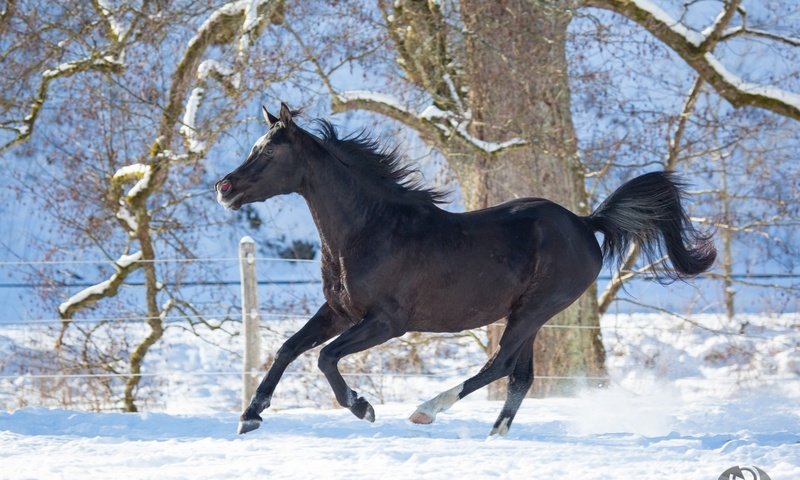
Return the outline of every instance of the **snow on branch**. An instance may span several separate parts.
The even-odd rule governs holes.
[[[32,134],[40,111],[47,98],[51,82],[58,78],[67,77],[84,72],[95,72],[119,74],[125,69],[123,40],[133,27],[133,23],[129,29],[124,31],[113,16],[105,0],[94,0],[95,9],[104,21],[107,27],[110,44],[106,48],[93,51],[85,58],[62,63],[54,68],[44,70],[41,75],[41,81],[37,92],[31,103],[29,113],[15,126],[4,124],[1,128],[17,132],[11,140],[0,145],[0,154],[11,148],[28,140]],[[66,45],[69,39],[65,39],[59,45]]]
[[[622,15],[636,22],[664,43],[674,51],[710,85],[724,98],[736,107],[749,106],[761,108],[800,121],[800,95],[774,87],[747,82],[726,69],[714,55],[713,50],[720,40],[732,37],[726,29],[740,2],[735,0],[726,3],[724,9],[710,27],[701,32],[691,29],[672,17],[661,8],[650,0],[586,0],[585,6],[607,9]]]
[[[241,80],[241,74],[235,71],[233,67],[225,65],[214,59],[207,59],[200,64],[197,71],[197,79],[206,82],[210,77],[221,83],[226,89],[234,91],[239,89]]]
[[[151,166],[146,164],[137,163],[120,168],[112,177],[112,185],[121,188],[122,184],[131,182],[135,180],[136,182],[126,195],[129,201],[140,195],[142,191],[148,189],[152,176],[153,170]]]
[[[118,44],[122,43],[127,35],[129,30],[125,30],[115,18],[111,8],[108,4],[106,0],[94,0],[94,4],[95,8],[104,20],[108,28],[109,36],[114,43]]]
[[[226,67],[214,60],[201,60],[209,46],[229,44],[239,37],[239,46],[240,52],[249,45],[249,36],[255,36],[263,23],[282,7],[282,0],[238,0],[226,3],[214,11],[198,28],[196,32],[188,42],[185,50],[172,76],[167,104],[162,115],[158,136],[162,140],[158,143],[166,147],[170,145],[175,124],[180,119],[182,124],[179,130],[184,139],[190,153],[196,154],[204,152],[207,145],[197,137],[197,112],[205,90],[201,85],[190,90],[192,82],[197,78],[204,84],[210,76],[220,81],[229,93],[238,89],[239,81],[232,68]],[[184,104],[187,93],[189,97]]]
[[[455,126],[455,129],[460,135],[464,139],[469,142],[477,148],[487,153],[492,154],[517,146],[527,145],[528,142],[519,138],[515,138],[502,142],[488,142],[478,138],[468,133],[467,128],[467,121],[464,121]]]
[[[467,128],[471,116],[469,111],[458,113],[443,110],[434,105],[430,105],[420,112],[416,112],[404,106],[398,99],[385,94],[373,92],[356,90],[343,92],[333,95],[333,112],[355,109],[361,109],[376,112],[399,121],[429,138],[439,136],[444,144],[449,138],[456,138],[463,144],[482,153],[495,154],[512,147],[526,145],[527,141],[517,138],[498,143],[485,141],[470,134]]]
[[[115,263],[116,272],[108,279],[92,286],[86,288],[73,295],[64,302],[59,305],[58,311],[62,321],[60,333],[56,342],[56,347],[59,348],[63,343],[63,339],[71,319],[75,313],[82,309],[90,307],[103,298],[114,296],[129,274],[143,266],[140,261],[142,258],[142,252],[140,251],[130,255],[122,255]]]
[[[728,84],[732,86],[738,91],[760,97],[791,106],[800,114],[800,94],[785,91],[775,87],[751,83],[745,81],[740,77],[726,69],[724,65],[710,53],[706,53],[704,57],[709,66]]]
[[[777,34],[763,30],[750,28],[743,25],[729,28],[723,31],[721,38],[722,41],[739,36],[749,36],[767,39],[795,47],[800,47],[800,38]]]
[[[198,138],[197,131],[197,112],[206,89],[199,87],[195,87],[192,91],[186,106],[182,122],[183,125],[179,128],[190,153],[199,154],[205,151],[206,147],[206,143]]]
[[[189,42],[188,47],[192,48],[195,44],[204,44],[210,40],[214,43],[226,43],[241,27],[242,36],[247,36],[259,28],[266,18],[270,17],[282,2],[278,0],[236,0],[225,4],[213,12],[209,17],[198,29],[196,34]],[[245,42],[241,47],[247,48],[250,44]]]
[[[59,305],[58,312],[62,319],[70,319],[74,313],[80,309],[88,307],[92,305],[102,298],[115,295],[117,290],[129,274],[142,266],[139,262],[142,257],[141,251],[128,255],[122,255],[115,263],[116,272],[108,279],[80,291]]]
[[[64,63],[52,69],[45,70],[41,75],[42,79],[38,91],[31,104],[29,113],[21,120],[22,125],[12,127],[4,126],[7,130],[13,129],[16,133],[15,137],[0,146],[0,154],[11,148],[28,140],[32,133],[40,111],[46,100],[51,82],[58,78],[68,77],[80,73],[90,71],[108,73],[121,73],[124,68],[123,57],[124,52],[111,50],[103,52],[95,52],[86,58]]]

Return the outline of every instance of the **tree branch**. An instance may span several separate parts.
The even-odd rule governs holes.
[[[144,266],[139,261],[142,257],[142,252],[140,251],[134,254],[121,256],[115,263],[116,271],[109,279],[87,288],[70,297],[69,299],[59,305],[58,309],[59,315],[62,319],[61,331],[56,342],[56,348],[61,346],[65,332],[69,325],[72,317],[76,312],[82,309],[87,308],[97,303],[100,299],[115,295],[129,274]]]
[[[715,34],[722,38],[720,30],[724,24],[721,20],[725,19],[729,21],[733,13],[727,8],[718,18],[708,35],[692,30],[670,16],[665,11],[648,1],[640,0],[585,0],[584,6],[606,9],[624,16],[636,22],[673,50],[710,85],[724,98],[735,107],[751,106],[767,110],[792,119],[800,120],[800,95],[770,86],[748,83],[725,68],[711,52],[717,42],[713,39]],[[728,7],[737,2],[730,2]]]
[[[798,38],[782,35],[758,29],[750,29],[743,25],[734,27],[725,30],[719,40],[723,41],[740,36],[749,36],[771,40],[795,47],[800,47],[800,38]]]
[[[22,125],[13,128],[18,133],[14,138],[0,146],[0,154],[28,140],[32,133],[40,111],[47,98],[51,82],[59,78],[65,78],[82,72],[121,73],[125,66],[119,60],[120,51],[112,50],[94,52],[90,57],[62,64],[56,68],[47,70],[42,73],[42,79],[38,91],[31,104],[30,112],[21,121]]]
[[[706,29],[701,33],[706,37],[699,46],[700,50],[706,52],[712,52],[719,40],[724,30],[730,22],[737,11],[742,0],[733,0],[726,3],[722,11],[717,17],[712,25]]]
[[[7,0],[5,7],[0,13],[0,38],[3,35],[16,11],[16,0]]]
[[[347,91],[332,95],[332,108],[334,112],[358,109],[376,112],[398,121],[415,130],[427,141],[435,145],[441,150],[446,150],[449,142],[456,141],[461,149],[473,152],[480,155],[495,155],[513,148],[529,144],[524,140],[515,138],[499,143],[485,141],[472,135],[467,131],[466,126],[468,119],[461,119],[459,115],[452,112],[443,111],[432,105],[419,113],[411,111],[391,96],[372,92],[360,91]]]

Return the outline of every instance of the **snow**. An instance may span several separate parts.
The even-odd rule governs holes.
[[[171,479],[239,478],[427,478],[595,478],[716,478],[732,465],[757,465],[774,478],[800,478],[800,339],[797,315],[748,317],[747,337],[712,332],[732,330],[725,319],[710,315],[691,317],[702,328],[664,315],[606,315],[601,319],[612,386],[602,390],[584,390],[570,398],[526,398],[507,437],[486,437],[503,404],[487,400],[483,389],[439,414],[432,425],[414,425],[406,419],[420,403],[453,386],[478,370],[482,353],[473,342],[462,339],[438,352],[428,371],[442,375],[404,376],[378,373],[355,387],[372,401],[377,415],[374,425],[355,418],[348,410],[332,407],[332,395],[315,367],[316,355],[305,355],[284,376],[261,428],[244,436],[235,435],[239,411],[240,365],[241,338],[210,331],[204,340],[178,328],[170,330],[144,366],[145,375],[169,372],[159,387],[163,393],[143,414],[93,413],[71,409],[28,406],[0,413],[0,459],[3,478],[148,478]],[[271,353],[302,320],[266,320],[262,329],[264,351]],[[20,350],[33,327],[0,328],[0,361]],[[15,377],[7,366],[0,370],[0,406],[24,389],[31,376]],[[397,356],[389,351],[368,357],[376,365]],[[381,388],[386,401],[368,387]],[[359,377],[347,375],[347,381],[355,385]],[[420,351],[427,359],[435,356],[433,351]]]
[[[399,100],[392,96],[383,93],[360,90],[353,90],[339,93],[337,96],[341,102],[345,102],[362,100],[367,101],[381,103],[385,104],[397,110],[413,115],[415,114],[401,104]]]
[[[249,32],[257,26],[260,20],[257,10],[260,2],[259,0],[251,0],[247,8],[245,18],[242,29],[245,33]]]
[[[489,142],[473,136],[466,130],[467,122],[461,122],[456,127],[456,129],[461,136],[479,149],[483,150],[488,153],[495,153],[501,150],[515,146],[518,146],[528,144],[525,140],[517,138],[513,138],[504,142]]]
[[[362,100],[371,102],[382,103],[392,108],[428,121],[438,118],[449,118],[450,127],[436,122],[435,126],[449,133],[452,127],[461,137],[474,146],[488,153],[495,153],[501,150],[515,146],[528,144],[524,139],[515,138],[502,142],[490,142],[474,137],[466,129],[471,112],[467,111],[460,115],[464,120],[458,121],[452,113],[443,111],[434,105],[427,106],[420,114],[411,111],[403,105],[394,97],[385,94],[369,91],[353,90],[339,93],[338,97],[340,101],[345,102]],[[450,79],[450,86],[455,89]]]
[[[457,92],[455,85],[451,77],[448,73],[443,74],[443,79],[448,87],[451,97],[451,98],[455,103],[459,111],[463,113],[466,111],[460,97]],[[466,117],[468,118],[470,117],[467,113]]]
[[[710,410],[707,404],[683,404],[670,410],[670,415],[647,406],[659,397],[632,399],[615,391],[576,398],[526,401],[508,437],[486,439],[485,425],[493,420],[500,404],[492,401],[464,401],[429,426],[412,425],[404,419],[411,409],[407,404],[375,405],[377,421],[370,425],[344,410],[297,409],[267,414],[262,428],[243,437],[235,436],[236,415],[231,413],[172,415],[153,413],[131,414],[112,413],[96,414],[76,411],[27,408],[11,413],[0,413],[0,453],[5,478],[124,478],[193,479],[243,478],[319,479],[354,478],[430,479],[533,478],[576,478],[660,478],[664,471],[677,478],[716,478],[726,469],[737,464],[755,464],[775,478],[799,478],[798,448],[800,425],[796,417],[784,423],[758,429],[764,400],[783,413],[790,409],[765,396],[742,399]],[[596,422],[600,418],[612,419],[606,424]],[[768,414],[775,421],[784,417]]]
[[[724,19],[726,15],[727,11],[727,5],[726,8],[723,8],[712,23],[702,31],[701,35],[705,38],[708,38],[719,26]]]
[[[142,259],[142,253],[143,252],[139,251],[135,253],[128,255],[122,255],[115,263],[118,267],[123,268],[127,268],[132,264]]]
[[[124,166],[118,169],[113,176],[113,179],[125,181],[123,180],[130,178],[141,178],[146,173],[149,168],[146,164],[137,163],[130,165]]]
[[[83,69],[88,59],[62,63],[54,69],[47,69],[42,73],[42,77],[49,80],[62,75],[71,75]],[[112,55],[106,55],[94,59],[91,63],[93,66],[102,67],[108,67],[112,66],[119,67],[124,67],[123,57],[124,59],[124,51],[122,51],[116,57]]]
[[[95,295],[100,295],[111,288],[112,283],[116,278],[119,273],[115,273],[111,278],[86,288],[80,291],[58,306],[59,314],[65,314],[72,305],[79,303],[83,301],[90,296]],[[127,268],[134,263],[140,260],[142,255],[141,251],[128,255],[123,255],[116,260],[115,264],[119,269]]]
[[[142,171],[138,173],[141,177],[128,192],[127,195],[128,198],[132,199],[138,196],[140,192],[148,188],[152,173],[152,169],[150,165],[138,164],[144,167]]]
[[[185,138],[189,151],[193,153],[202,153],[206,148],[206,143],[198,139],[196,121],[197,113],[206,89],[199,87],[195,87],[192,91],[186,105],[185,112],[182,121],[182,125],[180,128],[180,132]]]
[[[711,53],[707,53],[703,56],[710,66],[729,84],[738,90],[748,93],[774,99],[778,101],[792,106],[796,109],[800,110],[800,95],[782,90],[775,87],[750,83],[745,81],[737,75],[731,72]]]
[[[234,71],[232,67],[223,65],[215,59],[206,59],[198,66],[197,73],[197,78],[204,81],[208,79],[210,72],[215,72],[223,77],[233,75]]]
[[[664,10],[650,0],[631,0],[638,8],[646,11],[656,20],[662,23],[675,33],[685,38],[687,41],[695,46],[700,46],[706,37],[701,33],[689,28],[671,16]]]
[[[444,111],[435,106],[436,105],[431,104],[420,112],[418,116],[423,119],[431,121],[431,120],[439,118],[447,118],[452,115],[448,112]]]
[[[123,221],[131,234],[138,231],[138,223],[135,218],[135,217],[125,205],[123,201],[120,200],[118,209],[115,215],[115,217]]]
[[[72,296],[67,300],[59,305],[58,309],[60,314],[64,315],[72,305],[79,303],[83,301],[90,296],[102,294],[102,293],[111,288],[112,278],[86,288],[80,291],[76,294]]]
[[[75,69],[77,65],[74,63],[65,63],[60,65],[54,69],[46,69],[42,74],[43,79],[50,79],[66,73],[70,71]]]
[[[257,9],[271,0],[237,0],[225,4],[213,12],[208,18],[197,30],[197,32],[193,38],[189,40],[188,45],[190,47],[194,45],[200,38],[206,34],[210,28],[224,16],[230,17],[245,13],[245,19],[243,27],[250,27],[243,30],[242,40],[246,39],[247,33],[258,23]],[[240,46],[247,47],[246,43]]]
[[[133,187],[127,193],[127,198],[134,198],[144,189],[148,187],[152,172],[151,166],[146,164],[136,163],[119,168],[114,174],[112,178],[115,182],[122,183],[137,180]],[[128,211],[127,215],[119,210],[116,217],[128,221],[128,216],[132,217]],[[135,225],[135,219],[134,222],[128,225]]]
[[[107,20],[110,28],[113,34],[119,42],[124,39],[125,33],[120,25],[116,20],[112,14],[111,9],[106,0],[97,0],[97,4],[99,7],[103,15]]]

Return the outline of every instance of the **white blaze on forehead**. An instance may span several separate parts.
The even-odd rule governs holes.
[[[258,139],[255,143],[253,147],[253,149],[260,149],[267,145],[272,135],[272,132],[270,131]]]
[[[276,129],[272,127],[266,134],[262,136],[256,141],[251,150],[250,154],[252,155],[253,153],[262,149],[268,144]]]

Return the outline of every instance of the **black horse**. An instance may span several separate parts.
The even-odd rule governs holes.
[[[595,280],[605,259],[618,260],[634,241],[649,258],[657,261],[665,252],[673,266],[662,266],[660,273],[674,279],[695,275],[710,268],[716,255],[711,239],[693,229],[681,203],[682,188],[670,172],[652,172],[629,181],[607,198],[591,215],[583,218],[550,201],[538,198],[524,198],[475,212],[451,213],[436,207],[444,195],[408,179],[411,170],[402,166],[396,150],[386,151],[364,134],[339,139],[332,124],[321,120],[320,138],[296,126],[291,109],[282,103],[278,119],[263,109],[269,129],[255,144],[244,163],[215,184],[218,202],[234,211],[245,204],[295,192],[305,197],[321,237],[322,277],[326,301],[306,325],[284,343],[246,411],[240,417],[239,434],[259,428],[262,411],[269,406],[274,389],[287,366],[303,352],[339,336],[321,350],[318,365],[329,381],[338,402],[363,420],[374,421],[374,411],[368,401],[349,388],[336,366],[341,358],[410,332],[454,332],[486,325],[505,317],[508,321],[496,353],[474,377],[420,405],[410,418],[414,423],[428,423],[460,399],[500,377],[509,376],[508,397],[491,433],[505,434],[533,380],[532,346],[538,330],[552,317],[575,301]],[[603,232],[602,250],[594,235]]]

